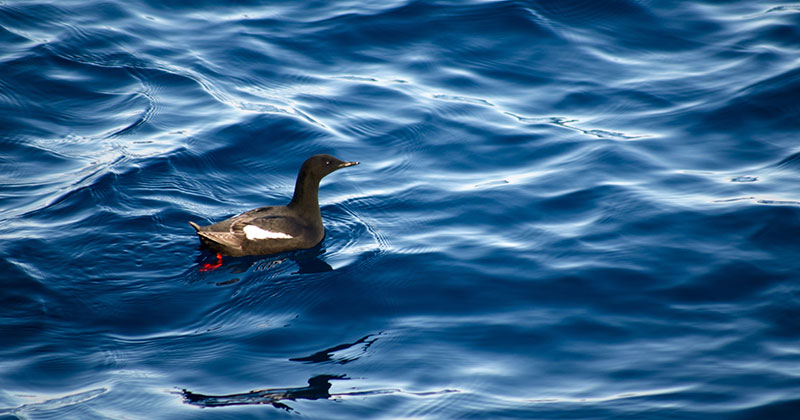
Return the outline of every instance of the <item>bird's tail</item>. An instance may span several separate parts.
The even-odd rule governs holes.
[[[201,227],[197,224],[191,221],[187,222],[198,232],[202,231],[201,230]]]

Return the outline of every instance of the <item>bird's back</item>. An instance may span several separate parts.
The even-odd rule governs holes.
[[[291,250],[311,248],[319,243],[324,238],[324,228],[321,220],[304,220],[285,206],[270,206],[255,209],[211,225],[201,226],[192,223],[204,244],[212,250],[225,255],[235,256],[272,254]]]

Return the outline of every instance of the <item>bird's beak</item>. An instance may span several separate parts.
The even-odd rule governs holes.
[[[359,164],[359,162],[355,161],[351,161],[349,162],[341,162],[343,163],[339,164],[339,168],[354,166]]]

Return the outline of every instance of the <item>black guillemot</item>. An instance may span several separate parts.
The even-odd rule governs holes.
[[[311,248],[320,243],[325,236],[318,199],[319,184],[322,178],[338,169],[359,164],[359,162],[345,162],[325,153],[308,158],[302,165],[298,174],[292,200],[286,206],[270,206],[254,209],[212,225],[200,226],[193,222],[188,222],[196,231],[203,245],[217,253],[218,264],[209,268],[214,268],[221,264],[222,255],[231,256],[266,255],[295,250]]]

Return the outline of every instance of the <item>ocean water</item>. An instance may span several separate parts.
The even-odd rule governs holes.
[[[800,3],[788,1],[322,1],[4,0],[0,7],[0,419],[304,419],[800,419]],[[362,163],[325,178],[319,195],[328,236],[314,249],[272,256],[225,259],[217,270],[200,270],[215,257],[203,249],[187,222],[212,223],[257,206],[287,203],[301,162],[320,152]]]

